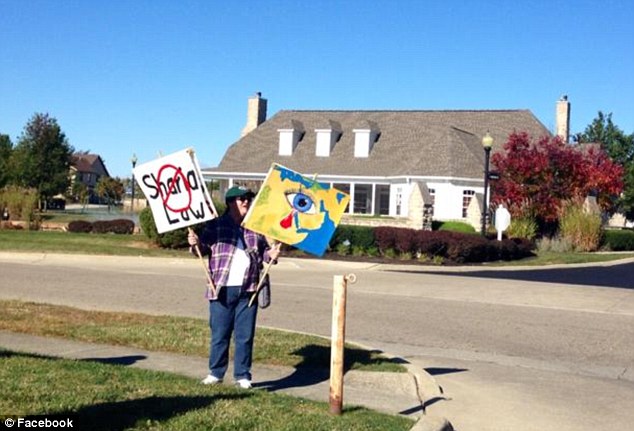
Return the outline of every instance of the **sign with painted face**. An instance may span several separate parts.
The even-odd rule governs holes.
[[[213,219],[217,214],[202,177],[198,163],[193,149],[186,149],[138,166],[133,171],[136,180],[149,203],[158,232],[161,233],[193,225]]]
[[[254,202],[247,213],[243,222],[244,227],[309,253],[319,256],[323,255],[350,199],[349,195],[333,188],[328,183],[322,183],[304,176],[294,171],[274,163],[271,168]]]

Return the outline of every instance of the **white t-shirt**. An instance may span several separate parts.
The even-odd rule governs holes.
[[[242,238],[238,238],[237,249],[232,257],[227,282],[227,286],[242,286],[246,272],[250,265],[250,260],[245,250],[245,245]]]

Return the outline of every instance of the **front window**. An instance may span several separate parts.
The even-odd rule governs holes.
[[[353,212],[356,214],[371,214],[372,208],[371,209],[372,197],[372,185],[368,184],[356,184],[354,194],[354,201]]]
[[[431,205],[430,215],[433,216],[434,212],[435,204],[435,189],[431,189],[431,187],[429,190],[430,200],[429,204]]]
[[[389,215],[390,185],[377,184],[376,186],[375,205],[375,213],[377,210],[379,215]]]
[[[475,190],[463,190],[463,194],[462,213],[462,217],[465,218],[467,217],[467,213],[468,207],[471,201],[471,200],[475,194]]]

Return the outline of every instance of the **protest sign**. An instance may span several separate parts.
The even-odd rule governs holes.
[[[318,256],[323,255],[350,199],[349,195],[331,187],[329,183],[322,183],[304,176],[287,168],[274,163],[271,167],[263,184],[255,200],[244,219],[243,226],[271,238]]]
[[[213,219],[217,214],[202,177],[198,163],[193,149],[186,149],[137,166],[133,171],[134,175],[150,206],[158,232],[161,233],[193,225]]]

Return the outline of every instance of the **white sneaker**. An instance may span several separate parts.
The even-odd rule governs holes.
[[[241,388],[244,389],[250,389],[252,388],[252,384],[250,380],[245,378],[244,378],[236,381],[236,385]]]
[[[222,382],[222,379],[220,379],[216,377],[211,374],[208,374],[206,378],[201,381],[202,384],[207,385],[211,385],[218,384]]]

